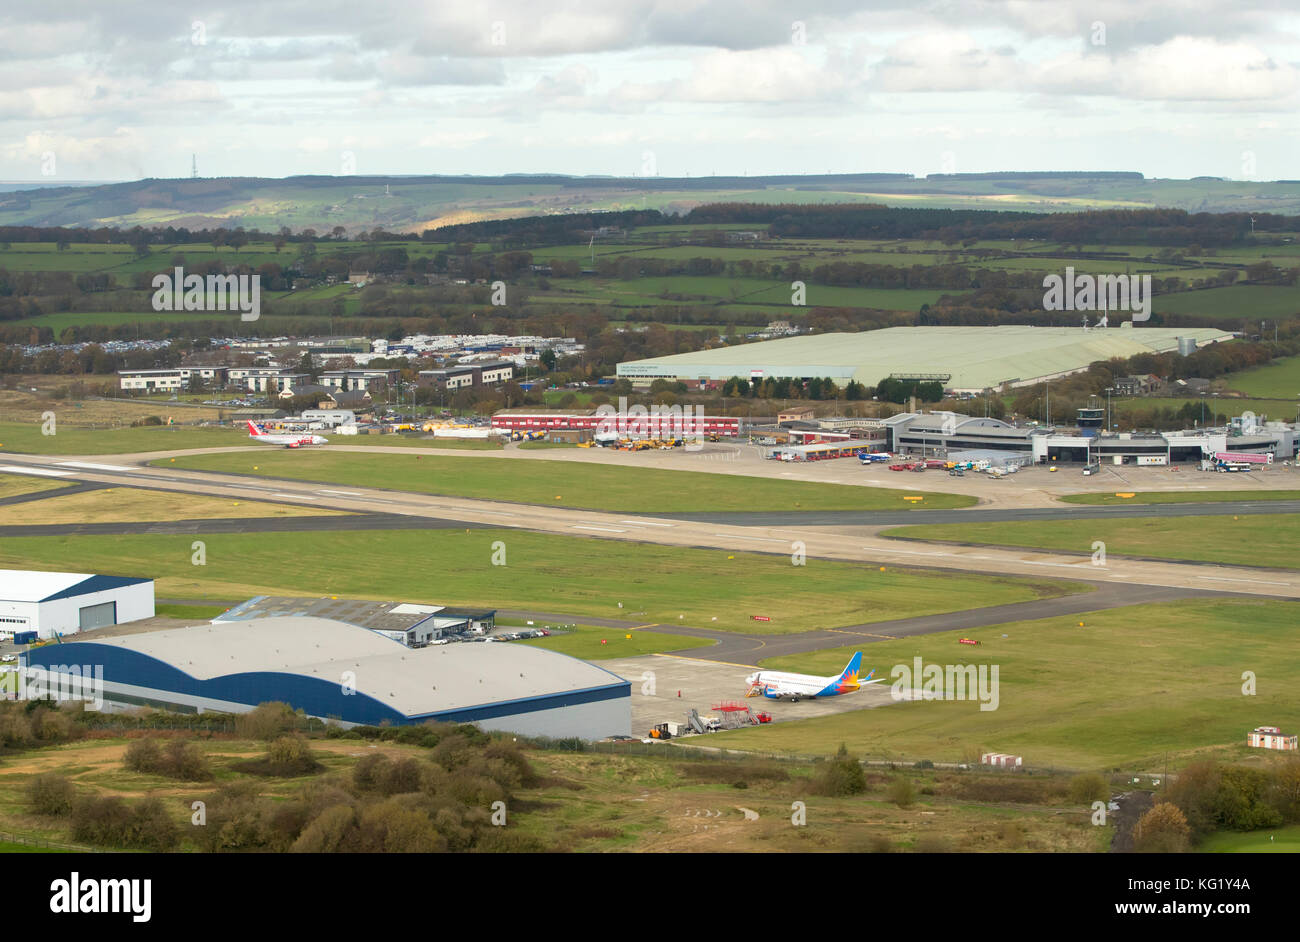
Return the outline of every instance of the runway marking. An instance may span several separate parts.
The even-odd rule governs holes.
[[[673,654],[656,653],[652,656],[711,664],[716,664],[741,668],[751,671],[755,669],[755,665],[743,664],[677,655]]]
[[[33,467],[17,466],[0,466],[0,471],[9,473],[26,474],[45,476],[71,476],[74,472]]]
[[[620,529],[602,527],[578,525],[573,525],[570,527],[574,529],[593,530],[606,532],[623,533],[628,531]]]
[[[270,496],[285,498],[307,500],[311,501],[318,499],[311,496],[287,493],[274,493]]]
[[[621,520],[618,522],[629,524],[645,526],[664,527],[672,527],[675,525],[666,523],[651,522],[640,520]]]
[[[734,539],[763,542],[780,542],[787,545],[790,541],[785,539],[767,538],[760,538],[741,536],[734,536],[727,534],[718,534],[716,533],[712,536],[728,539]]]
[[[865,631],[850,631],[842,629],[824,629],[830,632],[847,634],[857,636],[865,636],[888,640],[900,640],[898,636],[891,636]]]
[[[366,495],[359,492],[344,491],[321,489],[316,492],[320,494],[331,495],[350,496],[361,497]]]
[[[125,466],[120,466],[85,462],[65,461],[58,464],[62,467],[68,467],[94,470],[98,470],[120,472],[133,472],[141,469]]]
[[[1215,577],[1202,576],[1201,578],[1207,581],[1214,581],[1238,583],[1243,582],[1249,583],[1286,586],[1291,584],[1287,582],[1272,581],[1249,579],[1234,579]]]

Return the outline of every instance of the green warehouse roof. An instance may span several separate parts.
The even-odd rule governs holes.
[[[669,378],[723,380],[732,377],[831,377],[843,386],[851,379],[872,387],[892,374],[951,374],[947,388],[975,391],[1008,383],[1020,385],[1082,370],[1095,361],[1177,349],[1179,337],[1194,339],[1199,346],[1231,339],[1232,334],[1213,328],[1165,328],[1121,327],[1097,328],[1008,325],[988,327],[945,326],[899,327],[856,333],[813,334],[620,363],[617,375],[631,379]]]

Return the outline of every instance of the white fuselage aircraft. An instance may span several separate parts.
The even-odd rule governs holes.
[[[822,676],[770,671],[759,671],[747,676],[748,691],[746,696],[761,696],[777,700],[788,699],[794,702],[805,699],[838,695],[855,691],[864,685],[879,683],[884,679],[871,679],[874,674],[874,670],[863,679],[858,678],[862,655],[857,651],[840,675]]]
[[[293,448],[311,445],[323,445],[329,441],[325,437],[309,434],[269,434],[257,426],[251,420],[247,422],[250,432],[249,436],[256,442]]]

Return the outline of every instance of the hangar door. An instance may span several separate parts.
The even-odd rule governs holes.
[[[84,630],[107,626],[116,625],[116,604],[113,600],[105,603],[79,608],[79,630]]]

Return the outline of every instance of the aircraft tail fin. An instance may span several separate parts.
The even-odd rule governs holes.
[[[247,423],[251,436],[255,437],[259,437],[266,434],[250,420],[248,420]]]
[[[857,683],[862,660],[862,656],[861,652],[855,652],[850,661],[843,671],[839,678],[841,682]]]

